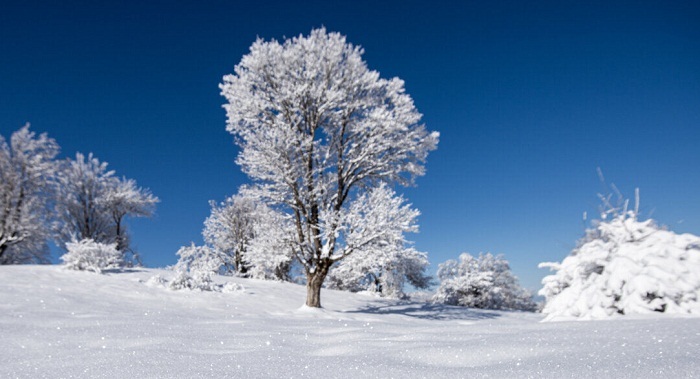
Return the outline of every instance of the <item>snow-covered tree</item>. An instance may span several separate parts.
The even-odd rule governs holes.
[[[205,220],[203,234],[205,242],[211,246],[221,254],[229,255],[231,264],[224,267],[227,272],[235,272],[239,275],[245,276],[248,271],[248,264],[244,258],[250,242],[255,236],[254,228],[258,217],[257,209],[263,205],[257,204],[253,198],[240,195],[233,195],[220,204],[210,201],[211,209],[211,215]]]
[[[223,268],[228,272],[235,272],[240,276],[248,276],[261,279],[290,280],[289,273],[292,257],[290,245],[290,236],[292,232],[289,223],[282,214],[278,213],[256,198],[247,187],[243,187],[238,194],[230,197],[220,204],[210,202],[212,210],[210,216],[206,219],[203,234],[205,242],[220,254],[229,256],[231,264]]]
[[[12,134],[9,145],[4,137],[0,135],[0,264],[37,263],[47,263],[49,255],[47,242],[52,236],[50,221],[52,220],[51,207],[54,194],[54,181],[57,165],[54,159],[60,149],[55,141],[44,134],[38,136],[30,130],[28,124]]]
[[[100,273],[104,270],[118,268],[123,265],[121,252],[116,249],[116,243],[110,244],[100,243],[90,239],[85,239],[78,242],[69,242],[66,244],[67,252],[60,257],[64,263],[66,268],[74,270],[89,271]]]
[[[351,291],[369,291],[392,297],[402,297],[404,284],[408,282],[416,288],[427,288],[430,284],[430,278],[424,273],[429,264],[426,253],[417,252],[405,238],[406,233],[419,231],[415,220],[421,212],[411,208],[410,204],[404,204],[404,199],[382,183],[378,188],[364,194],[351,206],[343,227],[356,229],[345,235],[349,238],[348,243],[352,245],[366,241],[363,237],[368,234],[364,227],[384,234],[382,237],[373,239],[364,245],[357,245],[357,251],[335,265],[329,273],[329,282],[331,287]]]
[[[298,262],[303,266],[307,281],[307,307],[321,307],[320,290],[332,265],[384,236],[381,231],[364,227],[367,221],[361,217],[349,220],[350,208],[366,192],[381,182],[411,185],[416,177],[424,174],[424,162],[429,152],[437,147],[438,132],[428,132],[420,122],[421,117],[399,78],[381,79],[378,72],[370,70],[362,59],[363,49],[346,42],[346,38],[338,33],[328,33],[322,28],[311,31],[310,36],[301,36],[280,42],[257,40],[220,87],[227,101],[227,130],[235,135],[241,151],[237,161],[244,171],[256,184],[257,195],[273,206],[280,206],[291,217],[295,230],[293,251]]]
[[[517,279],[510,270],[509,263],[501,255],[495,256],[489,253],[475,257],[467,253],[461,253],[459,261],[449,260],[439,265],[438,278],[441,283],[433,298],[434,302],[447,304],[486,309],[519,310],[530,311],[536,310],[537,306],[529,292],[520,286]]]
[[[114,243],[114,236],[109,216],[104,208],[104,199],[109,189],[115,187],[118,181],[114,175],[114,171],[107,171],[107,162],[101,162],[90,153],[87,157],[77,152],[75,160],[68,159],[59,177],[60,187],[58,206],[61,221],[59,233],[59,241],[65,244],[73,241],[92,240],[101,243]]]
[[[58,241],[65,243],[86,239],[108,244],[115,243],[126,259],[127,253],[133,253],[130,247],[130,241],[124,221],[126,216],[139,217],[148,217],[152,215],[156,204],[159,200],[146,189],[139,188],[134,181],[126,178],[120,179],[107,169],[108,164],[100,161],[90,153],[87,157],[77,152],[75,160],[68,159],[59,177],[60,187],[58,199],[58,213],[61,220]],[[133,254],[134,262],[125,259],[124,263],[138,263],[138,256]]]
[[[139,262],[138,255],[131,249],[130,242],[130,238],[125,223],[125,217],[152,217],[155,211],[155,207],[159,200],[147,189],[138,187],[135,180],[123,178],[115,182],[112,187],[108,188],[102,200],[102,205],[111,219],[113,234],[117,249],[125,254],[129,252],[133,255],[132,260]]]
[[[556,272],[542,279],[543,287],[538,293],[547,299],[543,312],[547,314],[547,320],[566,318],[597,319],[618,315],[660,312],[669,313],[700,314],[700,237],[690,234],[677,234],[660,227],[651,219],[639,220],[637,211],[627,211],[626,206],[622,212],[603,212],[605,219],[596,222],[567,257],[560,263],[547,262],[539,264]]]
[[[288,216],[263,205],[258,208],[259,212],[253,230],[254,238],[249,242],[247,254],[251,277],[259,279],[290,281],[294,280],[292,276],[294,236],[294,227]]]

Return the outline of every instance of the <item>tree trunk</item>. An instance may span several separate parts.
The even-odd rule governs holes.
[[[237,274],[243,277],[247,277],[248,267],[244,264],[243,259],[242,253],[240,249],[239,249],[235,251],[234,256],[234,263]]]
[[[120,252],[122,253],[122,258],[125,258],[125,247],[123,246],[123,242],[121,226],[121,220],[119,219],[115,219],[116,235],[115,239],[116,245],[116,249]]]
[[[3,244],[1,245],[0,246],[0,264],[5,264],[5,258],[4,256],[6,251],[9,245]]]
[[[320,296],[323,283],[328,273],[330,266],[326,262],[319,264],[313,273],[307,272],[307,293],[306,306],[314,308],[321,308],[321,298]]]

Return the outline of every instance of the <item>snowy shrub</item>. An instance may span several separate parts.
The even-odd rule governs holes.
[[[700,237],[690,234],[675,234],[656,225],[653,220],[639,221],[636,212],[616,214],[608,221],[598,221],[578,243],[577,247],[560,263],[541,263],[539,267],[548,267],[556,272],[542,279],[543,287],[538,293],[547,299],[543,312],[547,314],[547,320],[558,318],[576,318],[589,319],[604,318],[616,315],[651,313],[656,312],[690,314],[700,314]]]
[[[222,253],[207,246],[195,246],[193,242],[190,246],[184,246],[180,248],[176,254],[179,258],[177,264],[172,268],[176,271],[187,272],[193,273],[200,272],[218,273],[220,269],[229,263],[230,257]]]
[[[106,269],[120,268],[122,264],[122,253],[116,249],[116,244],[105,244],[97,242],[91,239],[85,239],[78,242],[72,242],[66,243],[67,253],[60,257],[64,263],[66,268],[74,270],[89,271],[100,273]]]
[[[176,254],[180,257],[173,269],[177,272],[176,276],[170,283],[168,287],[173,290],[188,289],[194,289],[204,291],[219,291],[220,287],[213,282],[213,277],[227,261],[228,257],[206,246],[195,246],[193,242],[190,246],[181,247]]]
[[[193,286],[192,282],[192,278],[187,272],[183,271],[178,271],[174,279],[169,282],[168,288],[174,290],[191,289]]]
[[[229,282],[224,285],[218,285],[213,280],[213,275],[211,272],[201,271],[197,271],[191,274],[184,271],[177,271],[176,275],[172,281],[166,286],[172,290],[185,290],[183,289],[227,293],[244,292],[244,287],[238,283]],[[151,281],[149,279],[148,285]]]
[[[155,275],[147,280],[145,283],[147,286],[154,287],[164,287],[168,281],[159,275]]]
[[[475,308],[534,311],[538,308],[530,293],[519,285],[517,278],[511,273],[508,261],[499,256],[494,256],[489,253],[476,258],[466,252],[459,256],[459,261],[449,260],[439,266],[438,277],[441,283],[433,298],[434,302]]]
[[[214,283],[213,278],[213,273],[206,271],[195,271],[192,275],[192,289],[196,289],[204,291],[219,291],[220,287]]]
[[[244,292],[245,288],[241,285],[237,283],[229,282],[222,287],[222,292],[227,293],[235,293]]]
[[[220,291],[220,287],[213,282],[212,276],[211,272],[197,271],[190,275],[190,274],[184,271],[178,271],[175,278],[170,283],[167,287],[173,290],[180,290],[185,289],[205,291]]]

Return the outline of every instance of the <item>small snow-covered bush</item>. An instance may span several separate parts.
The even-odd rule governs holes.
[[[222,266],[224,266],[227,262],[228,257],[207,246],[197,246],[193,243],[189,246],[184,246],[180,248],[176,254],[180,257],[174,268],[175,271],[189,272],[193,274],[197,272],[201,272],[218,273]]]
[[[511,273],[508,261],[499,256],[494,256],[489,253],[480,255],[476,258],[466,252],[459,256],[459,261],[449,260],[439,266],[438,273],[438,278],[441,282],[432,302],[486,309],[520,310],[534,311],[538,308],[530,293],[519,285],[517,278]]]
[[[192,289],[192,277],[184,271],[178,271],[174,279],[169,282],[168,288],[173,290]]]
[[[163,287],[167,284],[167,280],[161,276],[159,275],[155,275],[148,279],[145,283],[147,286],[154,287]]]
[[[565,318],[597,319],[618,315],[660,312],[665,313],[700,314],[700,237],[690,234],[677,234],[656,225],[653,220],[639,221],[636,211],[617,214],[609,220],[598,221],[578,243],[577,247],[560,263],[544,262],[539,266],[551,268],[555,273],[542,279],[543,287],[538,293],[547,299],[543,312],[548,315],[546,320]]]
[[[118,268],[122,266],[122,253],[116,249],[116,244],[107,244],[96,242],[91,239],[84,239],[78,242],[72,242],[66,243],[67,253],[59,258],[64,262],[66,268],[74,270],[89,271],[100,273],[106,269]]]
[[[174,279],[169,283],[168,288],[175,290],[189,289],[193,290],[210,291],[220,291],[220,287],[213,282],[212,275],[210,272],[200,271],[196,271],[191,274],[184,271],[178,271]]]
[[[225,293],[235,293],[244,292],[245,290],[244,286],[241,285],[237,283],[232,282],[228,282],[222,287],[221,291]]]
[[[190,246],[181,247],[176,254],[180,257],[174,268],[177,273],[176,277],[171,281],[168,287],[173,290],[188,289],[195,289],[205,291],[220,291],[220,286],[216,285],[213,280],[213,275],[217,273],[225,262],[225,258],[221,254],[207,246],[196,246],[193,244]]]

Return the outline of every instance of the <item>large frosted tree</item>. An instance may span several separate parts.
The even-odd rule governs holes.
[[[50,225],[51,207],[54,191],[54,179],[57,166],[54,159],[60,149],[55,141],[44,134],[38,136],[30,130],[28,124],[12,134],[9,143],[0,135],[0,264],[33,263],[47,263],[49,252],[47,242],[52,236]]]
[[[257,40],[220,87],[226,100],[227,130],[235,135],[241,149],[237,162],[257,186],[258,195],[272,205],[281,207],[291,216],[295,228],[294,255],[305,270],[307,281],[307,307],[321,307],[320,291],[327,274],[334,263],[361,249],[386,237],[386,226],[366,221],[379,217],[374,209],[365,209],[349,217],[353,205],[365,193],[381,183],[412,185],[416,177],[424,174],[424,163],[429,152],[437,147],[439,133],[427,131],[420,121],[421,117],[404,88],[404,82],[398,78],[382,79],[377,71],[369,70],[362,58],[363,49],[347,42],[345,36],[322,29],[313,30],[309,35],[288,39],[283,42]]]

